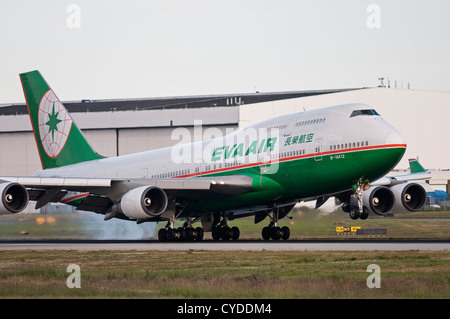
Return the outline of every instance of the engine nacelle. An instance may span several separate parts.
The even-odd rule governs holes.
[[[364,191],[363,196],[363,205],[369,209],[369,211],[379,215],[385,215],[391,211],[394,206],[395,200],[394,193],[387,187],[381,186],[370,187],[368,191]]]
[[[124,194],[118,205],[118,210],[131,219],[145,219],[151,217],[156,217],[162,214],[166,210],[168,203],[168,199],[166,193],[161,189],[155,186],[143,186],[131,190]]]
[[[22,185],[18,183],[10,182],[0,183],[0,215],[9,214],[13,214],[18,213],[24,210],[27,206],[29,201],[29,197],[27,189]]]
[[[419,211],[425,204],[427,196],[426,191],[422,186],[416,183],[404,183],[393,186],[390,188],[394,194],[396,199],[393,210],[393,213],[412,212]]]

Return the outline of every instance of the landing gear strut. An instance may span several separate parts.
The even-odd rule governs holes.
[[[262,229],[262,236],[264,240],[268,240],[272,239],[274,240],[278,240],[282,239],[285,240],[289,239],[290,235],[290,231],[289,227],[285,226],[284,226],[280,228],[277,224],[280,214],[280,208],[276,207],[274,207],[272,216],[268,215],[271,220],[270,224]],[[285,213],[283,216],[286,215]]]
[[[369,212],[367,208],[363,206],[363,192],[365,185],[362,181],[362,179],[358,180],[357,187],[354,193],[351,195],[349,203],[349,215],[351,219],[355,220],[359,218],[363,219],[363,220],[368,218]]]

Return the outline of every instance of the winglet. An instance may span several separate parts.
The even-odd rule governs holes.
[[[426,171],[423,167],[418,161],[419,160],[412,158],[414,159],[409,159],[409,164],[411,173],[419,173],[426,172]]]

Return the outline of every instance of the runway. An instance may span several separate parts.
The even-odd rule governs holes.
[[[194,250],[225,251],[378,251],[432,250],[445,251],[450,251],[450,241],[434,240],[407,240],[403,241],[399,240],[392,241],[388,240],[338,240],[332,241],[314,240],[304,241],[300,240],[288,241],[225,241],[178,242],[164,243],[154,240],[143,241],[123,240],[114,241],[110,240],[97,241],[93,240],[51,240],[47,241],[41,240],[31,241],[27,241],[0,241],[0,251],[25,250],[131,250],[150,251],[155,250],[159,251]]]

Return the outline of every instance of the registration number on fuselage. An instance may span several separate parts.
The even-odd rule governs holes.
[[[335,155],[331,155],[330,157],[330,160],[339,159],[343,159],[345,158],[345,154],[339,154]]]

